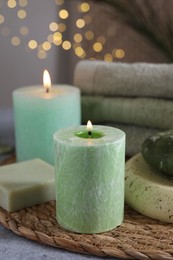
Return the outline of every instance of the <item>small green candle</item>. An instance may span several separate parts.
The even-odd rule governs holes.
[[[125,134],[120,129],[104,126],[94,126],[93,129],[86,129],[86,126],[78,126],[80,127],[69,128],[60,130],[54,134],[55,152],[56,186],[56,210],[57,220],[60,225],[68,230],[80,233],[98,233],[108,231],[116,227],[122,223],[124,210],[124,176],[125,154]]]

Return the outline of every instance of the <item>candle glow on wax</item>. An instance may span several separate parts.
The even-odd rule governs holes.
[[[44,70],[43,77],[43,85],[46,90],[46,93],[49,93],[51,88],[51,81],[49,73],[47,70]]]

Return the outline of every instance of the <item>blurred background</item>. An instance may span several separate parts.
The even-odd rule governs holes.
[[[157,63],[167,62],[172,62],[172,47],[173,35],[171,25],[172,17],[171,12],[173,3],[169,0],[160,0],[156,1],[148,0],[95,0],[91,1],[79,0],[39,0],[35,1],[23,0],[0,0],[0,106],[0,140],[9,143],[14,143],[12,107],[12,92],[17,88],[24,86],[38,84],[42,84],[42,75],[44,69],[48,69],[53,83],[64,83],[73,84],[73,75],[76,63],[82,59],[97,59],[104,60],[108,62],[132,62],[141,61]]]

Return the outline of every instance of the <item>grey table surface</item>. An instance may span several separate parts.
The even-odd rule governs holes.
[[[78,253],[76,253],[58,248],[55,248],[51,246],[42,244],[38,242],[30,240],[24,237],[17,235],[10,230],[4,227],[0,224],[0,260],[31,260],[38,259],[42,260],[47,259],[51,260],[52,259],[73,260],[89,260],[106,259],[119,260],[118,258],[108,257],[99,257],[91,255],[87,255]]]
[[[11,231],[5,228],[0,225],[0,259],[5,260],[30,260],[35,259],[42,260],[46,259],[53,260],[51,259],[73,260],[87,260],[108,259],[117,260],[116,258],[106,257],[98,257],[90,255],[86,255],[72,252],[49,246],[44,245],[34,241],[19,236],[15,234]]]
[[[51,260],[51,259],[74,260],[84,260],[111,259],[117,260],[119,258],[103,257],[98,257],[90,255],[86,255],[72,252],[49,246],[44,245],[38,242],[33,241],[19,236],[15,234],[10,230],[0,225],[0,259],[7,260],[19,260],[17,259],[24,260],[40,259],[42,260],[47,259]],[[12,111],[11,109],[6,109],[4,110],[0,110],[0,143],[5,143],[14,146],[14,127]],[[0,160],[4,159],[5,157],[0,156]]]

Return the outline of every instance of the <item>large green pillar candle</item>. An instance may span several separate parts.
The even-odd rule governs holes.
[[[57,220],[60,225],[68,230],[80,233],[98,233],[110,230],[121,224],[123,220],[124,206],[124,175],[125,153],[125,133],[119,129],[105,126],[94,126],[94,130],[91,132],[87,132],[85,126],[80,126],[75,128],[63,129],[58,131],[54,134],[55,150],[56,185],[56,202]]]
[[[36,158],[40,158],[49,163],[54,164],[54,153],[52,136],[56,130],[61,128],[80,125],[80,93],[79,89],[71,86],[63,85],[61,86],[53,86],[50,92],[48,94],[42,86],[36,86],[26,87],[18,89],[13,92],[14,115],[15,123],[16,149],[18,161],[24,161],[30,159]]]

